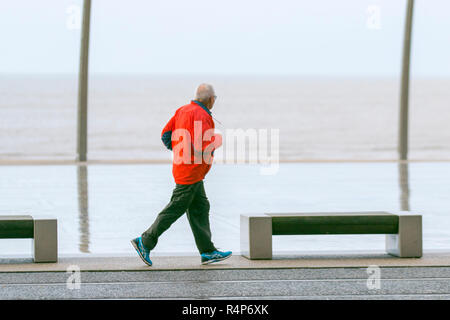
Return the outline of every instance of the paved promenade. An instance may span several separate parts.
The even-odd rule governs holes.
[[[397,258],[384,253],[351,253],[343,252],[339,254],[331,253],[292,255],[274,255],[274,260],[250,260],[236,254],[224,261],[209,265],[201,265],[199,256],[152,256],[153,266],[148,268],[137,255],[129,256],[104,256],[100,255],[67,257],[60,257],[58,263],[33,263],[31,258],[18,258],[12,259],[0,258],[0,272],[45,272],[66,271],[69,266],[75,265],[79,267],[81,271],[164,271],[230,269],[279,269],[302,268],[332,268],[355,267],[367,267],[373,265],[389,267],[415,267],[450,266],[450,252],[436,252],[424,253],[423,258]]]
[[[420,259],[401,259],[382,254],[357,255],[291,256],[277,256],[275,260],[259,261],[251,261],[239,256],[235,256],[223,262],[208,266],[200,265],[198,257],[154,257],[154,267],[146,267],[137,257],[123,257],[61,258],[57,264],[33,264],[30,259],[0,259],[0,299],[450,299],[450,253],[427,253]],[[80,268],[80,288],[70,290],[67,285],[70,274],[66,272],[67,268],[74,265]],[[369,276],[367,267],[373,265],[380,266],[380,288],[372,288],[367,285]]]
[[[58,244],[60,255],[58,263],[36,264],[31,261],[31,239],[2,239],[0,246],[0,299],[234,299],[450,299],[450,272],[449,221],[446,207],[450,162],[434,163],[323,163],[281,164],[279,174],[272,176],[261,176],[258,166],[217,166],[208,181],[209,198],[212,204],[211,220],[215,242],[221,248],[236,253],[229,260],[202,267],[186,217],[177,221],[163,237],[152,255],[153,267],[146,266],[137,256],[129,241],[149,225],[166,202],[173,186],[168,164],[93,165],[86,166],[66,165],[30,165],[0,166],[2,177],[0,207],[1,214],[38,214],[54,215],[58,220]],[[273,236],[274,256],[273,260],[251,261],[239,256],[240,241],[239,216],[244,212],[291,212],[381,210],[393,210],[408,209],[423,214],[423,236],[424,256],[419,259],[401,259],[384,254],[384,235]],[[368,266],[380,266],[380,289],[368,289]],[[80,268],[81,289],[69,290],[67,285],[69,267]]]

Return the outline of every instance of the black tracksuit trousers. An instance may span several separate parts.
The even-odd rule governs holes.
[[[186,212],[195,240],[198,249],[200,254],[215,251],[216,249],[211,240],[211,235],[209,219],[209,213],[210,205],[205,192],[203,180],[190,185],[185,185],[177,184],[173,192],[170,202],[158,215],[154,222],[142,235],[142,241],[147,250],[151,250],[156,246],[159,236],[163,233],[179,218]]]

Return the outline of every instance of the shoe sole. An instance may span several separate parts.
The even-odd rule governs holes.
[[[206,265],[217,262],[223,261],[231,257],[233,255],[231,254],[227,256],[222,258],[210,260],[203,262],[202,261],[202,265]]]
[[[137,246],[137,244],[133,241],[135,240],[132,240],[130,241],[132,245],[135,249],[140,257],[143,261],[143,262],[149,266],[152,266],[152,264],[145,260]]]

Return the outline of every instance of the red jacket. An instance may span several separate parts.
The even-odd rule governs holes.
[[[222,144],[222,139],[220,135],[214,133],[214,122],[212,118],[211,113],[201,102],[192,100],[190,104],[185,105],[176,110],[175,115],[171,118],[162,131],[161,137],[163,142],[169,150],[173,150],[173,167],[172,171],[176,184],[193,184],[204,179],[211,166],[213,158],[213,151]]]

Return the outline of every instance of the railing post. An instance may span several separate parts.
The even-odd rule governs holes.
[[[402,67],[401,86],[400,108],[399,121],[399,134],[398,149],[400,160],[407,160],[408,156],[408,134],[409,94],[409,82],[410,64],[411,42],[413,11],[414,0],[408,0],[407,5],[407,9],[405,21]]]
[[[81,37],[80,56],[79,75],[78,98],[78,111],[77,134],[77,161],[87,161],[87,113],[88,91],[88,70],[89,48],[90,22],[91,0],[84,0],[82,23]]]

